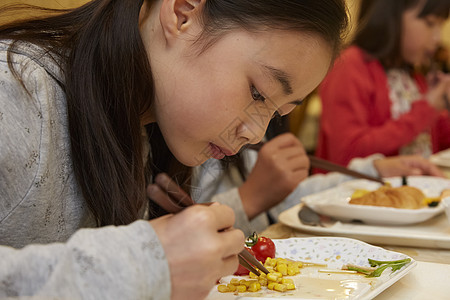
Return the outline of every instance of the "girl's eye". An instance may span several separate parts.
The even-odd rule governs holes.
[[[439,19],[432,16],[427,16],[429,17],[425,17],[424,20],[427,26],[431,28],[439,26],[440,22]]]
[[[435,26],[435,22],[431,20],[427,19],[425,19],[426,25],[429,27],[434,27]]]
[[[250,88],[252,97],[255,101],[265,101],[265,97],[261,95],[257,89],[256,89],[252,84]]]

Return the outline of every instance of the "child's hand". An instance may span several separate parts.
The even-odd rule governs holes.
[[[388,157],[374,161],[374,165],[381,177],[403,176],[420,175],[428,175],[441,177],[445,177],[443,173],[437,166],[433,164],[428,160],[418,155],[406,155],[400,156]]]
[[[250,219],[269,209],[285,199],[297,186],[303,180],[308,176],[310,164],[306,153],[301,143],[297,137],[290,133],[286,133],[278,136],[266,143],[259,151],[257,161],[255,165],[247,179],[239,189],[245,212]]]
[[[150,221],[164,249],[169,265],[172,290],[172,299],[204,299],[217,280],[223,276],[232,274],[238,269],[238,260],[237,255],[244,247],[245,238],[242,231],[232,228],[235,219],[233,211],[230,207],[215,203],[209,206],[194,205],[175,215],[169,215]]]
[[[450,108],[448,102],[450,98],[450,75],[441,73],[435,74],[434,84],[430,84],[429,90],[427,94],[427,99],[431,106],[432,106],[438,110],[444,110]]]

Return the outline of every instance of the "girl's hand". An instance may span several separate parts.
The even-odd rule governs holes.
[[[427,94],[427,99],[430,105],[439,111],[444,110],[449,108],[449,103],[445,103],[450,100],[450,75],[442,73],[435,73],[434,76],[433,83],[429,84],[431,85]]]
[[[171,299],[204,299],[220,277],[232,274],[238,269],[238,260],[237,255],[244,247],[245,238],[242,231],[232,228],[235,220],[233,211],[230,207],[215,203],[209,206],[194,205],[175,215],[169,215],[150,221],[164,249],[169,265],[171,278],[172,294]]]
[[[257,162],[245,182],[239,189],[240,194],[246,214],[251,219],[274,206],[285,199],[297,186],[301,181],[305,179],[308,175],[310,165],[309,160],[301,143],[297,137],[290,133],[285,133],[274,138],[268,142],[259,150]]]
[[[374,161],[374,165],[381,177],[403,176],[420,175],[428,175],[441,177],[445,177],[443,172],[435,165],[428,160],[418,155],[402,155],[404,156],[385,157],[387,158],[379,159]]]

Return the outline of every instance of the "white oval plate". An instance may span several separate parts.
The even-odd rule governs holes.
[[[205,300],[263,299],[261,298],[283,299],[371,299],[393,284],[409,272],[416,265],[416,261],[411,258],[411,262],[398,271],[392,272],[388,269],[384,271],[380,277],[368,278],[358,274],[348,274],[329,272],[318,272],[326,270],[338,270],[345,264],[349,263],[369,267],[368,258],[379,260],[396,260],[410,257],[404,254],[391,251],[365,243],[355,239],[335,237],[312,237],[308,238],[294,238],[274,240],[276,247],[276,257],[288,258],[301,261],[328,265],[324,267],[302,268],[300,274],[293,277],[296,287],[295,291],[282,293],[271,291],[264,287],[257,293],[241,293],[237,295],[230,293],[219,293],[216,285]],[[221,279],[221,283],[227,283],[236,276],[228,276]],[[248,279],[248,276],[239,276],[244,278]]]
[[[374,182],[363,179],[359,179],[346,182],[336,187],[311,195],[302,198],[301,201],[318,213],[330,216],[340,221],[347,222],[355,220],[361,221],[367,224],[382,225],[402,225],[413,224],[425,221],[443,212],[445,207],[441,204],[435,207],[428,207],[420,209],[401,209],[389,207],[385,207],[349,204],[350,197],[356,189],[376,190],[380,187],[379,183]],[[408,185],[421,189],[427,197],[438,197],[443,189],[450,189],[450,180],[443,178],[427,176],[408,176]],[[384,179],[389,182],[395,187],[401,185],[401,177],[393,177]]]

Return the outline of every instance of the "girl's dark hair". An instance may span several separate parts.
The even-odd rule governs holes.
[[[73,164],[75,175],[87,202],[99,225],[127,224],[137,219],[146,200],[142,137],[140,115],[150,107],[154,97],[153,79],[147,55],[139,33],[138,22],[139,13],[144,0],[94,0],[78,8],[39,18],[18,21],[0,26],[0,38],[33,43],[58,56],[57,60],[65,74],[64,87],[67,97]],[[321,36],[330,46],[335,56],[339,51],[343,34],[347,26],[347,12],[344,0],[206,0],[201,20],[206,27],[202,38],[209,46],[225,32],[237,28],[252,30],[266,30],[272,28],[301,31]],[[161,134],[151,138],[152,146],[151,160],[156,163],[169,154]],[[1,9],[0,14],[7,14],[24,8],[8,6]],[[145,0],[150,5],[157,1]]]
[[[424,5],[418,16],[420,19],[430,15],[436,16],[445,19],[449,17],[450,4],[450,0],[361,0],[360,12],[358,19],[358,30],[355,36],[353,43],[363,49],[374,58],[380,61],[385,68],[401,67],[405,64],[402,58],[401,51],[402,21],[402,15],[405,11],[413,8],[419,5]]]

